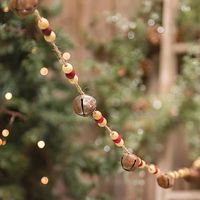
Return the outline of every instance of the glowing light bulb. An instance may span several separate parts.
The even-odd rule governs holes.
[[[7,100],[11,100],[13,96],[12,93],[8,92],[5,94],[5,99]]]
[[[45,177],[45,176],[41,178],[41,182],[43,185],[47,185],[49,181],[48,177]]]
[[[43,76],[47,76],[49,71],[48,72],[48,68],[44,67],[40,69],[40,74]]]
[[[5,137],[8,137],[10,133],[9,130],[5,129],[2,131],[2,135]]]
[[[3,144],[3,140],[1,138],[0,140],[0,146],[4,145]]]
[[[6,5],[3,9],[4,14],[5,13],[9,12],[9,7],[7,6]]]
[[[43,149],[45,146],[45,142],[43,141],[39,141],[37,144],[40,149]]]
[[[7,142],[5,141],[7,140],[3,140],[2,145],[5,146]]]

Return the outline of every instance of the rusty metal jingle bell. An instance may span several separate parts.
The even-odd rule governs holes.
[[[9,2],[12,9],[18,16],[23,17],[24,17],[33,13],[37,7],[38,3],[38,0],[10,0]]]
[[[125,153],[122,157],[121,160],[121,164],[123,169],[127,171],[133,171],[138,168],[140,161],[140,160],[136,155],[132,154]]]
[[[80,95],[76,97],[73,102],[73,109],[75,113],[81,116],[85,116],[84,117],[89,115],[93,113],[92,112],[96,109],[96,99],[94,97],[87,95]]]
[[[157,182],[159,186],[165,189],[168,189],[174,186],[175,182],[175,179],[171,176],[167,174],[161,174],[159,177],[158,175]]]

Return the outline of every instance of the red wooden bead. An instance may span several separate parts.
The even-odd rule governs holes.
[[[72,73],[71,71],[68,75],[66,72],[65,76],[70,79],[73,79],[75,77],[76,73],[74,69],[73,68]]]
[[[50,35],[52,31],[53,30],[49,27],[47,28],[42,30],[42,33],[47,36],[51,36]]]
[[[113,142],[117,144],[121,142],[122,136],[120,134],[116,140],[113,140]]]
[[[103,123],[104,119],[103,115],[99,120],[94,120],[99,124]]]

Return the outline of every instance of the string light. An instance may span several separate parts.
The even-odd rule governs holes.
[[[7,6],[6,5],[3,9],[4,14],[5,13],[9,12],[9,7]]]
[[[4,129],[2,132],[2,134],[4,137],[8,137],[10,133],[8,129]]]
[[[3,140],[2,143],[3,146],[5,146],[7,142],[5,141],[7,140]]]
[[[37,144],[40,149],[43,149],[45,146],[45,142],[43,141],[39,141]]]
[[[13,96],[12,93],[8,92],[5,94],[5,99],[7,100],[11,100]]]
[[[41,178],[41,182],[43,185],[47,185],[49,181],[48,177],[45,177],[45,176]]]
[[[32,54],[36,54],[37,50],[37,48],[35,47],[33,48],[32,48],[31,52]]]
[[[4,145],[3,144],[3,140],[1,138],[0,140],[0,146]]]
[[[49,71],[48,68],[44,67],[43,66],[40,70],[40,74],[43,76],[47,76]]]

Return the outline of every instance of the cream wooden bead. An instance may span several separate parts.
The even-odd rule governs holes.
[[[49,26],[49,21],[45,18],[42,17],[42,18],[38,20],[38,27],[42,30],[47,29]]]
[[[68,79],[69,82],[74,85],[74,84],[78,84],[78,82],[79,80],[77,75],[75,75],[73,79]]]
[[[62,56],[65,61],[66,59],[66,61],[70,59],[71,56],[70,53],[66,52],[64,52]]]
[[[107,125],[107,121],[104,117],[104,119],[102,123],[98,123],[98,126],[103,127],[105,127]]]
[[[118,143],[114,143],[117,145],[115,146],[122,147],[124,146],[124,140],[122,138],[121,141]]]
[[[48,42],[54,42],[56,38],[56,34],[52,31],[50,35],[48,36],[44,36],[45,40]]]
[[[157,172],[157,169],[155,165],[152,164],[148,166],[148,169],[149,173],[154,174]]]
[[[73,66],[69,63],[66,64],[68,65],[64,65],[63,64],[62,69],[65,74],[68,74],[72,72],[73,70]]]
[[[175,174],[172,172],[168,172],[170,173],[166,173],[173,178],[175,178]]]
[[[195,161],[193,165],[195,168],[200,168],[200,160],[199,159]]]
[[[173,172],[176,179],[178,179],[180,176],[178,172],[176,171]]]
[[[147,163],[143,160],[141,160],[141,165],[140,163],[138,167],[142,169],[145,168],[146,164]]]
[[[116,140],[118,138],[119,134],[118,132],[114,131],[111,133],[110,132],[110,136],[112,140]]]
[[[93,116],[94,119],[97,120],[101,119],[102,115],[103,114],[99,111],[94,111],[92,116]]]

